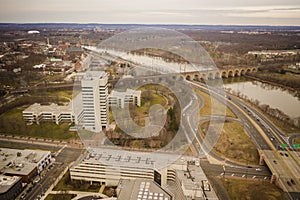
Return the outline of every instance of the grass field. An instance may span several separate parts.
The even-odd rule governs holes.
[[[70,99],[71,99],[73,94],[73,90],[62,90],[58,91],[46,92],[45,95],[50,96],[55,96],[64,97]]]
[[[294,140],[294,144],[300,144],[300,136],[298,137]]]
[[[23,121],[22,111],[35,102],[51,103],[50,102],[60,103],[60,104],[69,102],[72,96],[72,90],[56,90],[54,91],[36,92],[30,96],[26,96],[22,97],[11,103],[13,105],[6,105],[11,109],[7,109],[8,111],[0,115],[0,134],[15,135],[20,136],[24,136],[36,138],[46,138],[60,140],[64,140],[72,138],[78,138],[77,134],[71,133],[69,131],[70,123],[63,123],[59,125],[51,122],[43,122],[39,125],[36,124],[28,125]],[[23,104],[24,106],[19,107]]]
[[[260,199],[265,200],[286,200],[288,199],[286,195],[275,185],[265,181],[252,180],[248,180],[230,179],[226,178],[221,180],[224,187],[227,191],[229,195],[232,200],[256,200]]]
[[[94,183],[91,185],[90,183],[86,182],[75,181],[71,181],[70,177],[70,173],[71,172],[67,171],[62,178],[54,188],[53,190],[58,191],[76,191],[93,192],[98,192],[100,189],[101,185],[98,183]]]
[[[225,157],[232,160],[247,164],[252,164],[257,165],[259,162],[259,155],[256,147],[249,136],[246,134],[242,125],[237,122],[225,122],[223,128],[222,132],[217,142],[213,148],[213,151],[217,154]],[[205,122],[200,125],[200,130],[203,134],[203,128],[208,129],[209,122]],[[211,124],[212,128],[215,126]]]
[[[54,124],[56,123],[48,122],[44,122],[39,125],[36,124],[28,125],[24,122],[22,116],[22,112],[25,108],[26,107],[23,107],[19,108],[15,108],[7,112],[2,114],[0,117],[0,134],[23,136],[42,138],[47,138],[60,140],[64,140],[77,137],[77,135],[73,134],[72,135],[69,131],[70,124],[68,123],[63,123],[59,125]]]
[[[204,100],[204,104],[201,110],[200,109],[200,114],[201,116],[212,115],[222,115],[226,114],[226,116],[235,117],[237,116],[227,107],[226,107],[220,102],[214,98],[211,98],[209,94],[207,94],[204,92],[197,90],[196,91],[197,93],[201,95]],[[212,105],[214,106],[212,111]]]
[[[145,126],[145,122],[144,117],[148,117],[150,108],[153,105],[158,104],[162,106],[166,109],[168,108],[168,101],[165,97],[160,94],[155,92],[153,87],[155,86],[151,85],[150,85],[148,89],[148,86],[146,91],[146,87],[140,88],[142,90],[141,99],[141,105],[140,107],[134,106],[130,106],[130,111],[132,119],[135,119],[135,121],[138,125],[143,126]],[[148,100],[145,99],[149,98],[148,99]]]

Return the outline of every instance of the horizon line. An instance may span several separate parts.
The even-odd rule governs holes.
[[[300,27],[300,25],[270,25],[246,24],[196,24],[192,23],[188,24],[182,23],[160,23],[162,24],[158,23],[111,23],[91,22],[0,22],[0,25],[7,24],[24,25],[28,25],[33,24],[31,25],[38,24],[70,24],[87,25],[91,24],[90,25],[94,24],[97,25],[97,24],[102,25],[145,25],[150,26],[148,25],[161,26],[247,26],[266,27]]]

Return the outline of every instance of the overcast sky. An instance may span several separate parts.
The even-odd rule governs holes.
[[[0,0],[0,22],[15,22],[20,23],[43,22],[64,22],[87,23],[134,23],[157,24],[230,24],[235,25],[239,24],[244,25],[300,25],[300,0],[202,0]]]

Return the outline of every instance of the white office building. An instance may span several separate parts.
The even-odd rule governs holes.
[[[59,125],[61,122],[74,122],[75,118],[72,111],[71,102],[70,104],[61,106],[53,103],[49,105],[43,105],[36,103],[34,103],[22,112],[24,121],[28,123],[34,123],[39,124],[43,121],[54,122]]]
[[[107,86],[108,80],[108,74],[103,71],[88,71],[83,77],[81,81],[81,85],[82,91],[81,93],[82,97],[82,117],[80,117],[79,123],[84,129],[92,131],[97,132],[101,131],[108,126],[108,90]]]
[[[124,108],[125,104],[127,104],[131,103],[137,106],[141,106],[141,92],[140,90],[136,90],[128,89],[124,92],[121,92],[113,90],[109,96],[109,105],[113,107],[115,107]]]

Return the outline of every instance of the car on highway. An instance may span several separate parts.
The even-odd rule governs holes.
[[[20,199],[25,199],[26,193],[23,193],[20,197]]]
[[[263,170],[260,168],[256,168],[256,171],[260,171],[259,172]]]
[[[41,179],[39,178],[35,180],[34,183],[38,183]]]
[[[296,185],[295,181],[292,179],[291,178],[290,182],[295,185]]]

